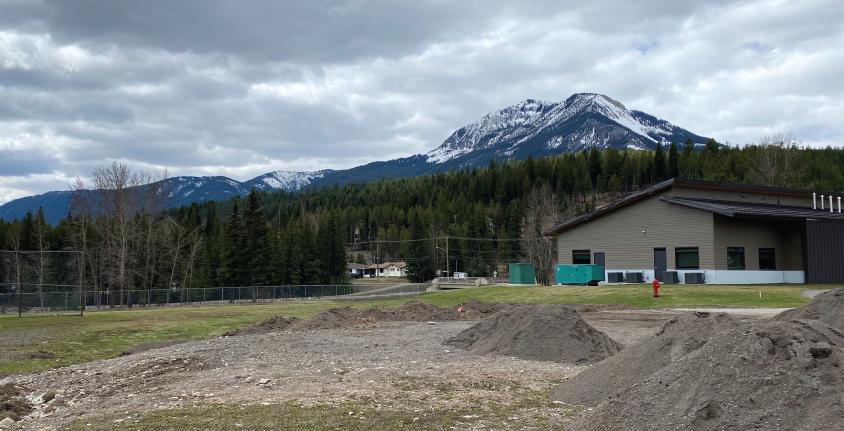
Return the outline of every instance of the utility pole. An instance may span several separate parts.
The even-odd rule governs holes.
[[[450,276],[450,268],[449,263],[450,265],[449,258],[449,237],[447,236],[445,237],[446,241],[446,259],[447,267],[446,272],[447,276]]]
[[[78,255],[79,265],[80,299],[80,317],[84,316],[86,296],[84,286],[84,273],[85,267],[84,256],[84,252],[80,252]]]

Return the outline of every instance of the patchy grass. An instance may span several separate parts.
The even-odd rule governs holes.
[[[188,341],[216,336],[279,315],[305,318],[330,308],[347,305],[357,308],[398,306],[409,298],[375,301],[331,301],[327,300],[283,301],[274,303],[178,307],[88,312],[85,317],[57,315],[0,316],[0,374],[41,371],[46,369],[113,357],[138,345],[170,341]],[[669,285],[661,289],[659,298],[653,298],[648,285],[623,285],[595,287],[531,287],[497,286],[425,293],[418,297],[438,306],[451,306],[473,299],[495,302],[520,303],[623,304],[639,308],[658,307],[795,307],[808,302],[799,292],[809,285],[724,286],[703,285],[699,286]]]
[[[137,430],[141,431],[164,430],[227,430],[238,429],[261,430],[349,430],[353,431],[402,430],[483,429],[546,429],[558,426],[578,412],[572,405],[556,404],[548,401],[547,391],[535,391],[513,404],[485,404],[460,408],[446,408],[405,405],[385,405],[366,400],[345,401],[333,404],[323,404],[304,406],[296,402],[267,405],[213,405],[159,410],[140,413],[96,417],[77,420],[70,425],[69,430]]]
[[[425,293],[421,298],[435,305],[444,306],[456,305],[472,299],[494,302],[511,303],[592,304],[621,304],[639,308],[691,307],[795,307],[808,303],[808,299],[801,297],[800,292],[809,286],[801,285],[665,285],[660,288],[660,298],[653,298],[650,285],[636,284],[593,287],[555,286],[548,287],[538,286],[496,286]],[[821,288],[826,286],[811,286]]]
[[[13,316],[0,316],[0,325],[0,375],[19,372],[32,372],[94,360],[114,357],[137,345],[168,341],[188,341],[211,337],[258,322],[272,316],[283,315],[304,318],[333,307],[350,305],[354,307],[393,306],[401,302],[395,301],[339,302],[338,301],[311,301],[279,302],[266,304],[190,306],[112,311],[90,311],[83,317],[68,315],[46,315],[30,314],[20,318]]]

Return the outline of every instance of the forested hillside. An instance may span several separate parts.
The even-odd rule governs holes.
[[[370,263],[392,260],[407,260],[413,280],[431,278],[436,268],[464,271],[474,275],[488,275],[508,261],[545,259],[546,240],[538,235],[549,224],[585,211],[619,195],[674,176],[717,181],[769,184],[826,191],[844,191],[844,149],[804,149],[775,145],[732,148],[711,142],[698,151],[690,144],[652,151],[594,150],[502,164],[491,163],[487,168],[450,172],[420,177],[388,180],[294,193],[252,192],[248,198],[193,205],[161,213],[152,212],[153,205],[124,206],[116,198],[119,194],[105,186],[103,204],[114,206],[86,212],[84,205],[77,205],[70,216],[53,228],[38,213],[14,222],[0,222],[0,242],[5,250],[83,250],[86,288],[120,290],[171,287],[347,283],[345,267],[348,260]],[[46,258],[36,253],[22,271],[9,253],[5,253],[0,278],[7,286],[18,278],[43,284],[62,284],[64,278],[77,276],[74,260],[66,256]]]

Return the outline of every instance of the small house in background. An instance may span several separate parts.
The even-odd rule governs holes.
[[[365,269],[370,265],[355,263],[348,263],[347,266],[349,273],[352,278],[362,278],[365,273]]]
[[[758,283],[844,283],[844,214],[841,201],[844,194],[814,193],[810,191],[773,187],[672,179],[626,197],[554,227],[544,233],[557,238],[559,264],[598,264],[606,271],[605,279],[614,282],[648,282],[656,278],[663,282],[680,283],[751,284]]]
[[[353,278],[359,278],[363,277],[367,278],[384,277],[406,277],[406,263],[402,261],[396,261],[394,262],[387,262],[379,264],[362,264],[352,263],[346,264],[350,274]]]

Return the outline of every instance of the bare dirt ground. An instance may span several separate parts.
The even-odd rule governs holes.
[[[406,404],[426,408],[441,407],[454,408],[478,406],[486,403],[509,404],[537,394],[544,396],[552,385],[580,371],[583,367],[497,356],[480,356],[441,344],[444,340],[469,327],[474,322],[398,323],[378,323],[367,328],[287,332],[220,338],[171,346],[108,360],[93,362],[32,375],[7,378],[32,392],[30,397],[39,407],[31,419],[18,425],[30,429],[54,429],[88,416],[215,403],[271,403],[296,400],[306,404],[359,399],[385,405]],[[666,313],[629,313],[598,312],[585,314],[586,319],[624,345],[651,334],[670,315]],[[525,409],[524,415],[539,415],[552,421],[568,419],[564,411],[549,409]],[[37,403],[44,394],[58,395],[47,403]]]
[[[36,411],[12,429],[60,429],[76,419],[102,415],[131,414],[163,408],[216,404],[259,404],[295,401],[307,405],[363,400],[379,406],[427,411],[438,409],[469,409],[482,411],[484,406],[516,406],[510,429],[532,429],[529,424],[538,422],[553,426],[566,423],[578,409],[570,405],[533,403],[523,408],[525,399],[545,401],[552,386],[584,370],[584,366],[518,359],[504,356],[482,356],[444,345],[443,341],[466,329],[476,322],[464,321],[441,322],[387,322],[371,324],[361,328],[327,329],[311,331],[287,331],[219,338],[162,347],[108,360],[92,362],[30,375],[9,376],[0,382],[20,385],[28,391]],[[633,344],[655,333],[676,311],[622,311],[583,312],[585,320],[623,345]],[[483,417],[469,418],[467,429],[483,429]]]

